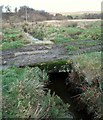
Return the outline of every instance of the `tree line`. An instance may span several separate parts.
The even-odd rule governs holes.
[[[13,11],[12,12],[11,6],[2,6],[2,7],[5,11],[6,12],[2,11],[3,20],[12,20],[18,22],[24,21],[25,20],[30,22],[37,21],[52,20],[60,20],[75,19],[99,19],[101,18],[101,14],[99,13],[86,13],[79,15],[63,15],[59,13],[57,13],[54,15],[47,12],[43,10],[36,10],[27,6],[22,6],[19,8],[15,7]]]

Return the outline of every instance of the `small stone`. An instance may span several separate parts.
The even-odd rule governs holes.
[[[3,64],[6,64],[7,62],[8,61],[3,61]]]

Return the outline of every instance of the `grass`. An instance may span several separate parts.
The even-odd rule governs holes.
[[[57,96],[51,96],[49,92],[45,96],[43,89],[43,85],[48,78],[47,74],[45,70],[41,71],[38,67],[30,68],[29,67],[23,68],[19,68],[13,67],[3,71],[3,81],[2,79],[3,87],[3,117],[10,118],[29,118],[27,117],[36,118],[60,118],[60,117],[69,119],[68,112],[67,114],[68,109],[68,105],[63,103],[61,99]],[[100,68],[101,62],[100,64],[101,57],[101,53],[99,52],[95,52],[93,53],[88,53],[78,56],[74,59],[73,60],[75,64],[75,65],[79,66],[80,70],[84,71],[87,78],[91,83],[93,79],[93,78],[100,74]],[[96,97],[94,97],[95,92],[94,90],[96,89],[88,88],[85,93],[81,94],[81,96],[82,100],[86,101],[89,107],[95,107],[94,103],[97,104],[96,99],[100,99],[98,97],[99,91],[96,95]],[[99,111],[97,112],[100,112],[100,109],[98,109]],[[91,103],[91,99],[93,100]]]
[[[23,69],[19,68],[19,69],[15,67],[10,68],[12,69],[8,69],[4,71],[3,72],[3,81],[2,82],[4,86],[3,89],[5,91],[9,91],[7,90],[11,87],[11,83],[15,83],[18,79],[23,79],[21,78],[25,75],[22,74],[25,72],[25,69]]]
[[[55,118],[64,117],[62,118],[68,117],[66,118],[70,117],[67,115],[68,105],[63,103],[59,97],[57,96],[53,96],[51,97],[49,91],[46,96],[42,88],[46,80],[46,83],[48,78],[46,71],[45,70],[41,71],[38,67],[30,68],[28,67],[24,68],[20,68],[12,67],[8,69],[7,69],[2,72],[2,76],[3,100],[3,117],[12,118],[30,118],[28,117],[35,118],[51,118],[51,117]],[[42,37],[46,39],[54,41],[55,44],[66,44],[65,48],[69,51],[79,50],[81,46],[82,47],[88,47],[93,46],[98,44],[101,39],[100,23],[99,22],[95,22],[90,24],[84,28],[77,27],[79,26],[77,25],[72,27],[70,26],[63,27],[65,26],[58,27],[52,26],[47,27],[47,26],[43,27],[41,31],[39,29],[36,34],[38,38]],[[101,52],[90,52],[92,53],[87,53],[79,55],[73,58],[73,59],[75,66],[79,67],[81,71],[85,74],[88,81],[90,83],[96,78],[101,76]],[[4,50],[14,48],[18,48],[28,43],[23,38],[23,37],[18,30],[14,28],[15,29],[4,29],[3,31],[4,35],[2,40],[1,43],[0,49]],[[94,91],[92,89],[88,89],[85,93],[85,96],[83,93],[81,96],[85,101],[89,98],[88,97],[92,99],[90,96],[94,95]],[[76,45],[69,45],[69,43],[75,41],[77,41]],[[94,41],[88,42],[83,42],[86,40],[95,40],[95,43]],[[102,90],[103,88],[103,81],[101,84]],[[90,102],[89,100],[88,105],[90,105],[91,100]],[[51,63],[50,67],[54,66]],[[92,102],[91,107],[93,104]],[[94,101],[94,96],[93,99]]]
[[[54,42],[56,43],[54,44],[61,44],[66,43],[72,41],[72,40],[69,36],[68,38],[60,35],[58,35],[55,39],[55,41],[51,40]]]
[[[73,27],[67,25],[65,26],[66,25],[56,26],[48,26],[50,27],[46,26],[42,27],[42,31],[44,31],[44,36],[46,37],[45,39],[54,41],[57,44],[61,44],[69,41],[76,40],[80,41],[83,40],[101,40],[101,27],[100,22],[92,22],[94,23],[90,22],[92,23],[81,23],[83,24],[83,28],[82,25],[80,28],[79,23],[75,26]]]
[[[16,118],[36,118],[41,119],[48,118],[60,118],[60,117],[69,119],[68,110],[69,105],[68,104],[64,104],[62,100],[57,96],[51,96],[49,91],[46,96],[43,88],[44,81],[47,80],[47,73],[46,75],[45,71],[41,71],[38,67],[30,68],[29,67],[23,68],[19,68],[13,67],[3,71],[3,81],[2,85],[3,89],[2,95],[3,93],[3,118],[9,118],[7,119]]]
[[[101,36],[100,22],[92,22],[94,23],[90,22],[92,23],[82,23],[84,27],[83,28],[79,26],[79,22],[76,26],[72,27],[67,25],[55,26],[46,26],[42,28],[42,31],[44,31],[45,37],[46,40],[50,40],[54,42],[56,44],[65,44],[65,45],[67,44],[66,48],[71,51],[73,50],[77,50],[81,48],[89,47],[94,46],[98,44],[100,44]],[[79,41],[76,43],[76,47],[73,46],[75,45],[68,46],[69,44],[69,42],[73,42],[74,41]],[[86,40],[87,40],[91,42],[83,42]],[[94,41],[90,41],[92,40],[96,40]]]
[[[87,53],[76,56],[73,60],[74,60],[74,63],[78,63],[77,64],[85,74],[88,80],[91,82],[93,79],[94,78],[98,76],[101,77],[101,52],[90,52],[92,53]]]
[[[97,27],[93,26],[95,27],[89,28],[83,31],[83,33],[79,35],[79,39],[83,40],[86,39],[97,40],[101,40],[101,30],[100,26],[95,26]]]
[[[85,92],[80,95],[81,100],[85,102],[87,104],[88,108],[88,113],[93,110],[94,110],[95,114],[96,115],[94,119],[100,119],[102,117],[102,113],[101,109],[103,106],[102,102],[103,100],[101,97],[102,97],[102,93],[101,92],[103,89],[103,82],[100,80],[102,80],[101,73],[101,52],[90,52],[92,53],[87,53],[77,56],[73,59],[75,66],[75,68],[78,72],[78,68],[86,77],[85,79],[89,84],[88,88],[87,86]],[[96,83],[95,82],[96,79],[98,79],[98,84]],[[87,84],[84,84],[84,88],[86,85]],[[99,84],[99,86],[97,85]]]
[[[26,44],[28,44],[28,41],[24,40],[23,35],[22,37],[21,31],[15,28],[16,29],[12,28],[14,29],[3,29],[3,37],[2,41],[0,41],[1,42],[0,49],[0,50],[4,50],[16,48],[19,48],[25,45]]]
[[[1,48],[0,49],[3,50],[11,49],[16,48],[14,49],[22,47],[24,44],[22,41],[18,40],[19,41],[7,42],[3,42]]]

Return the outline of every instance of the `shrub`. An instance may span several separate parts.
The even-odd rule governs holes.
[[[33,36],[38,39],[43,40],[45,36],[45,35],[44,31],[43,26],[37,26],[33,29],[32,34]]]
[[[65,27],[77,27],[78,23],[76,22],[66,22],[62,25]]]

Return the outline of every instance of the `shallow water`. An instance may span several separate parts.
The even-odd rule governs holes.
[[[33,41],[41,41],[39,39],[35,38],[31,35],[28,33],[24,33]]]
[[[4,70],[9,68],[11,66],[4,65],[0,65],[0,71]]]

